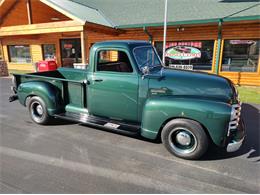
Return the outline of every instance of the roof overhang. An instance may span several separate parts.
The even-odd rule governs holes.
[[[0,30],[0,37],[6,36],[25,35],[42,34],[49,33],[68,32],[82,31],[84,30],[84,26],[80,23],[76,21],[64,21],[62,22],[58,22],[46,23],[27,25],[21,25],[6,27],[1,27]]]
[[[75,16],[69,12],[61,8],[55,4],[50,2],[51,1],[45,0],[40,0],[41,2],[45,4],[59,12],[72,19],[82,24],[83,26],[85,23],[85,21],[84,21],[79,18]]]

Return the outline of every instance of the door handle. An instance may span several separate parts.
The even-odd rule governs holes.
[[[104,80],[102,79],[94,79],[95,82],[102,82]]]

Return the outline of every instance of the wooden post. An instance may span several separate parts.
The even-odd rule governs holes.
[[[29,0],[27,0],[26,3],[28,18],[28,24],[32,24],[32,16],[31,5],[31,1]]]
[[[87,63],[87,59],[86,50],[87,49],[86,46],[87,45],[86,42],[86,34],[84,30],[80,32],[81,40],[81,48],[82,60],[82,64],[86,64]]]

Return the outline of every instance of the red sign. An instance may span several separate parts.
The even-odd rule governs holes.
[[[71,44],[64,44],[64,48],[66,49],[70,49],[74,46]]]
[[[179,42],[167,42],[166,44],[166,48],[178,46],[187,46],[199,48],[202,48],[202,42],[200,41],[183,41]]]

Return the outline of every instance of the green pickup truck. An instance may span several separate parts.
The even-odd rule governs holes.
[[[240,117],[241,107],[236,89],[230,80],[222,77],[205,73],[171,69],[164,67],[154,47],[146,41],[108,41],[94,44],[91,49],[87,69],[60,68],[54,71],[27,74],[23,75],[14,74],[12,90],[16,93],[9,98],[9,102],[19,99],[20,103],[28,108],[32,120],[38,124],[47,124],[52,118],[59,118],[76,121],[82,123],[115,131],[133,134],[138,134],[149,139],[161,139],[167,150],[176,156],[186,159],[198,159],[206,152],[210,142],[224,149],[228,152],[233,152],[239,149],[245,137],[244,125]]]

